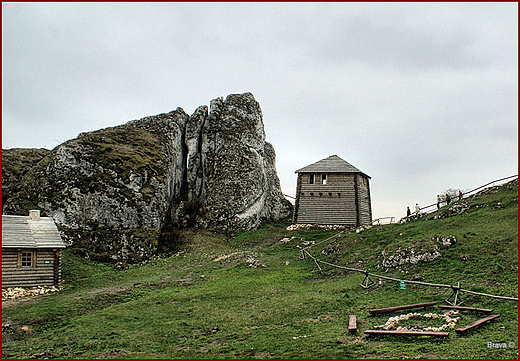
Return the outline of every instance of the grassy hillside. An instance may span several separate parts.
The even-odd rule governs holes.
[[[3,305],[3,322],[12,324],[4,333],[2,353],[5,358],[238,358],[518,358],[518,302],[462,294],[464,305],[491,308],[502,317],[460,337],[451,329],[449,339],[366,336],[363,331],[385,323],[389,316],[400,315],[371,316],[368,309],[431,301],[442,304],[450,294],[449,290],[408,284],[406,290],[399,290],[396,282],[384,281],[369,289],[360,288],[364,275],[323,266],[323,273],[315,272],[315,263],[309,259],[302,260],[297,246],[321,241],[338,233],[334,231],[285,231],[287,224],[268,224],[260,229],[240,234],[231,239],[201,231],[187,231],[183,238],[189,240],[177,254],[123,270],[85,260],[66,250],[63,263],[64,289],[59,293],[15,304],[6,301]],[[374,227],[359,233],[345,233],[308,250],[319,258],[337,264],[351,266],[402,279],[451,284],[461,283],[463,288],[479,292],[518,297],[518,183],[514,182],[505,186],[494,188],[477,197],[463,200],[466,209],[461,215],[451,216],[447,206],[414,222]],[[408,263],[387,269],[381,266],[382,261],[398,251],[407,252],[437,249],[441,256],[430,262]],[[483,317],[470,311],[461,311],[457,328]],[[347,330],[349,314],[357,314],[359,332],[350,335]],[[452,247],[440,247],[436,237],[454,236],[457,241]],[[514,344],[505,349],[488,348],[488,342]],[[433,307],[426,312],[442,313],[440,309]],[[279,242],[283,237],[294,237],[291,241]]]

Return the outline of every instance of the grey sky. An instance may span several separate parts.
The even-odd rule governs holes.
[[[2,3],[2,147],[53,147],[84,132],[125,123],[130,120],[173,110],[179,106],[189,113],[214,98],[234,93],[252,92],[262,107],[267,140],[274,145],[277,155],[277,170],[284,193],[294,195],[296,179],[295,170],[335,153],[371,176],[373,217],[403,216],[407,206],[432,204],[437,193],[450,188],[469,189],[499,178],[517,173],[518,131],[518,3],[23,3]]]

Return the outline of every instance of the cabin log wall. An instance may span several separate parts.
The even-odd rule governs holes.
[[[61,281],[61,253],[59,250],[37,249],[10,249],[2,248],[2,288],[11,287],[26,287],[59,285]],[[20,251],[32,251],[34,255],[33,260],[33,266],[29,267],[21,267],[18,260]]]

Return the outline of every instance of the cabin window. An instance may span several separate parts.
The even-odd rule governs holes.
[[[31,251],[21,251],[19,254],[19,266],[24,267],[32,267],[33,265],[33,252]]]
[[[331,192],[328,193],[330,198],[331,196],[332,198],[332,193]]]
[[[341,193],[337,193],[339,198],[340,196],[341,198]]]
[[[326,174],[322,174],[322,184],[325,185],[327,184],[327,176]]]
[[[309,177],[309,184],[314,184],[314,174],[310,174]]]
[[[312,196],[314,196],[314,193],[312,192],[309,194]]]

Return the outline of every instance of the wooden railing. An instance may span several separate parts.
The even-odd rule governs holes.
[[[377,225],[388,224],[395,223],[395,217],[381,217],[372,221],[372,225]],[[383,220],[390,220],[387,222],[380,222]]]
[[[511,181],[518,177],[518,175],[514,175],[512,176],[506,177],[489,182],[483,185],[468,191],[462,193],[461,199],[467,198],[475,194],[479,191],[486,188],[491,187],[506,181]],[[419,214],[426,214],[431,213],[437,210],[437,203],[434,203],[420,208],[419,212],[413,212],[410,216],[406,216],[400,219],[399,224],[411,217],[416,216]],[[441,204],[447,205],[446,199],[440,202],[439,207],[444,206]],[[458,200],[457,197],[450,202],[454,202]],[[388,217],[382,217],[385,218],[390,218]]]

